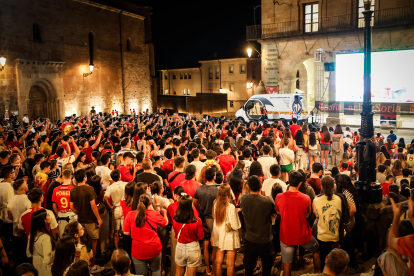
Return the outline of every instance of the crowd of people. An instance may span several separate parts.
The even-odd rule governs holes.
[[[361,211],[361,197],[353,183],[359,178],[355,149],[360,138],[359,131],[338,125],[334,127],[299,124],[294,117],[289,125],[265,121],[247,123],[221,118],[167,115],[148,112],[128,115],[108,114],[92,114],[82,117],[70,116],[52,123],[48,118],[37,118],[31,122],[25,114],[21,125],[15,116],[1,121],[0,134],[0,252],[3,275],[46,275],[60,276],[87,275],[105,271],[95,260],[112,253],[111,264],[116,275],[173,275],[196,275],[197,268],[204,265],[206,275],[222,275],[224,262],[227,275],[234,275],[237,254],[243,254],[245,275],[273,275],[283,270],[283,275],[289,276],[294,268],[306,265],[305,252],[313,254],[314,275],[338,275],[345,271],[352,275],[363,272],[362,262],[364,220]],[[394,220],[388,236],[387,251],[378,258],[378,266],[385,275],[414,275],[414,220],[411,190],[414,186],[414,140],[408,145],[391,131],[387,139],[380,133],[376,134],[377,158],[377,180],[382,187],[384,202],[393,208]],[[401,207],[395,204],[409,199],[408,220],[400,221]],[[282,262],[274,262],[279,254]]]

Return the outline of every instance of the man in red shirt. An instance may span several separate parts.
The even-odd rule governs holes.
[[[94,163],[93,162],[92,155],[92,151],[96,149],[99,146],[102,135],[102,131],[99,131],[99,133],[96,142],[91,146],[89,146],[89,142],[85,138],[80,140],[79,142],[79,146],[83,149],[80,150],[86,153],[86,160],[88,164]]]
[[[315,195],[319,195],[321,191],[322,187],[321,182],[321,177],[324,171],[323,167],[321,163],[320,163],[317,162],[312,165],[312,172],[310,178],[307,179],[307,183],[312,187],[315,193]]]
[[[290,276],[294,254],[297,245],[301,246],[309,251],[314,253],[314,267],[315,273],[320,272],[319,246],[317,240],[312,235],[311,229],[306,219],[309,215],[311,211],[311,201],[309,196],[300,192],[299,191],[302,179],[302,174],[296,171],[291,171],[289,174],[289,190],[283,193],[278,194],[275,201],[275,210],[281,216],[280,233],[280,242],[282,255],[282,259],[284,271],[284,275]]]
[[[26,241],[30,233],[31,227],[31,218],[33,213],[38,210],[43,208],[41,207],[44,200],[43,194],[44,194],[42,190],[38,188],[32,188],[28,193],[28,198],[32,204],[32,207],[26,210],[21,216],[19,220],[18,226],[21,233],[21,237],[26,237]],[[58,228],[58,224],[56,220],[55,216],[51,210],[46,209],[47,213],[51,219],[48,227],[51,231],[52,237],[55,239],[59,232]]]
[[[295,138],[296,134],[296,132],[300,129],[302,128],[298,125],[297,124],[297,118],[292,118],[292,125],[289,126],[289,128],[292,134],[292,137]]]
[[[390,174],[386,176],[386,181],[383,183],[381,183],[382,189],[382,193],[384,199],[387,195],[388,197],[389,191],[389,186],[393,184],[394,182],[394,176]]]
[[[173,171],[174,159],[175,157],[174,152],[172,148],[169,148],[165,150],[164,155],[168,160],[163,163],[162,170],[164,170],[167,175],[168,175]]]
[[[215,159],[219,161],[219,164],[224,175],[225,178],[227,174],[227,173],[233,170],[233,169],[237,162],[235,158],[234,157],[230,155],[231,150],[231,146],[230,143],[224,143],[223,146],[224,153],[220,155]],[[237,158],[237,151],[235,151],[236,156]]]
[[[66,168],[62,173],[63,183],[59,186],[54,189],[52,195],[53,208],[54,212],[58,215],[59,227],[59,233],[61,237],[67,224],[73,221],[77,220],[77,216],[70,208],[70,190],[74,187],[71,183],[72,177],[72,171]]]
[[[191,165],[190,163],[185,170],[185,180],[179,185],[183,187],[185,192],[193,198],[194,196],[194,194],[197,188],[201,186],[201,184],[196,181],[195,180],[197,176],[197,171],[195,165]]]
[[[123,155],[123,163],[117,168],[120,170],[121,174],[121,181],[126,182],[134,181],[132,180],[135,178],[138,167],[134,167],[134,171],[133,174],[131,174],[130,169],[130,165],[131,165],[134,158],[134,155],[130,152],[125,152]]]
[[[175,171],[170,173],[168,176],[168,179],[169,187],[171,190],[171,194],[172,194],[175,187],[180,185],[185,179],[184,169],[185,161],[184,157],[176,157],[174,162],[175,164]]]

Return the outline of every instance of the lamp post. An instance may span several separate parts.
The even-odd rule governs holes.
[[[371,0],[364,0],[364,10],[363,12],[365,24],[364,31],[364,89],[363,102],[361,116],[361,137],[356,146],[357,150],[357,158],[359,175],[359,179],[354,185],[358,187],[363,203],[377,203],[382,201],[382,190],[380,185],[375,185],[376,179],[376,151],[374,135],[373,116],[371,98],[371,37],[372,33],[371,20],[373,12],[371,9]]]
[[[86,77],[90,75],[91,75],[94,69],[94,65],[92,64],[89,65],[90,73],[85,73],[81,74],[84,76],[82,77]]]

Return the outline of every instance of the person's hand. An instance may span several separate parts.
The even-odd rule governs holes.
[[[99,217],[98,222],[98,226],[99,228],[102,224],[103,223],[101,219]]]
[[[394,219],[398,219],[398,221],[401,216],[401,207],[402,207],[401,205],[397,206],[395,203],[395,201],[391,198],[390,197],[390,201],[392,205],[393,215],[394,215]],[[412,198],[411,200],[411,206],[412,204]],[[412,209],[412,205],[411,208]],[[412,210],[410,211],[412,212]]]
[[[14,147],[12,148],[13,152],[17,151],[18,153],[19,149],[16,147]]]

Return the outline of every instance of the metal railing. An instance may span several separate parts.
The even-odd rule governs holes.
[[[359,14],[349,14],[337,16],[319,18],[317,22],[313,22],[313,24],[308,24],[302,20],[266,24],[249,26],[246,27],[246,40],[256,40],[270,38],[277,38],[295,36],[306,34],[310,34],[334,32],[347,31],[354,30],[359,28],[358,23],[361,19]],[[378,10],[374,12],[373,20],[373,27],[387,27],[409,25],[414,24],[414,6],[406,6],[397,8]]]

